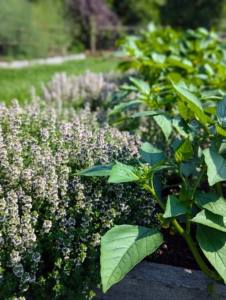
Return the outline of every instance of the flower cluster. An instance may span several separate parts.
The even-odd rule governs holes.
[[[56,102],[60,106],[67,104],[73,105],[77,107],[82,103],[83,105],[88,103],[92,110],[102,106],[111,95],[113,91],[117,90],[117,86],[124,82],[128,80],[128,75],[123,75],[120,73],[116,74],[112,72],[106,73],[100,73],[96,74],[89,71],[86,71],[84,75],[77,76],[73,75],[67,76],[67,73],[56,73],[52,78],[50,82],[46,85],[42,83],[42,88],[44,99],[49,102]]]
[[[149,224],[154,218],[154,206],[152,197],[132,184],[108,185],[106,178],[79,177],[75,175],[76,171],[98,164],[110,163],[114,158],[122,162],[136,157],[141,143],[139,136],[131,135],[127,132],[121,132],[115,128],[111,128],[106,124],[99,124],[95,113],[91,113],[90,107],[86,106],[77,112],[74,108],[56,105],[57,99],[48,102],[40,100],[32,90],[32,102],[22,109],[16,100],[12,101],[12,106],[8,108],[3,104],[0,105],[0,299],[45,299],[47,294],[49,299],[82,299],[91,297],[93,293],[91,287],[99,282],[99,268],[98,264],[100,236],[112,225],[125,223],[145,225]]]

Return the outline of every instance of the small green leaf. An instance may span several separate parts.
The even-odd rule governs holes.
[[[162,151],[158,149],[151,144],[147,142],[146,142],[142,144],[139,151],[143,159],[152,166],[161,162],[164,161],[165,157],[165,153]]]
[[[138,107],[142,102],[143,101],[137,100],[132,100],[134,101],[129,101],[125,103],[120,103],[119,105],[115,106],[113,110],[111,110],[111,112],[107,115],[110,116],[111,116],[124,111],[134,108]]]
[[[118,282],[137,264],[144,258],[152,253],[163,243],[163,239],[161,234],[157,228],[146,228],[141,226],[123,225],[119,225],[121,226],[116,226],[109,230],[101,239],[101,274],[103,289],[104,294],[113,284]]]
[[[146,82],[140,79],[135,78],[131,77],[129,77],[130,81],[143,93],[149,95],[150,91],[149,84]]]
[[[226,137],[226,130],[222,128],[218,125],[216,125],[216,128],[217,134],[222,136]]]
[[[214,71],[212,67],[207,63],[203,65],[205,66],[204,67],[207,73],[210,77],[214,75]]]
[[[195,216],[191,221],[204,225],[208,226],[209,227],[214,228],[221,231],[226,232],[226,217],[225,217],[218,215],[215,214],[209,211],[204,209]]]
[[[131,118],[140,117],[151,116],[155,116],[163,114],[163,112],[161,111],[145,111],[137,113],[136,113],[128,117]]]
[[[215,100],[215,98],[220,99],[218,98],[222,99],[222,96],[224,93],[222,90],[218,89],[212,89],[204,91],[201,94],[201,98],[204,99],[210,99],[214,98]]]
[[[167,141],[172,131],[171,117],[169,115],[165,114],[160,114],[162,115],[157,115],[153,117],[156,122],[158,125],[162,130],[165,136],[165,137]]]
[[[181,172],[185,175],[184,176],[188,178],[195,170],[196,166],[193,164],[186,163],[182,163],[180,166],[180,168]]]
[[[147,174],[152,174],[165,169],[166,170],[172,169],[176,168],[173,166],[167,165],[164,165],[160,166],[156,166],[152,167],[149,173]]]
[[[226,127],[226,95],[217,105],[217,117],[218,121],[222,127]]]
[[[114,164],[115,163],[111,163],[111,164],[102,165],[94,166],[78,172],[74,175],[91,176],[110,176],[111,171]]]
[[[179,134],[185,137],[187,137],[189,134],[190,133],[190,129],[186,122],[181,118],[179,117],[174,117],[172,120],[172,124],[175,128]]]
[[[113,93],[109,99],[109,102],[112,104],[116,104],[118,103],[128,95],[130,93],[127,91],[117,91],[113,92]]]
[[[208,107],[204,107],[204,112],[211,114],[215,116],[216,116],[216,106],[210,106]]]
[[[193,150],[188,136],[187,138],[180,143],[175,152],[175,159],[176,163],[180,163],[184,161],[185,160],[189,159],[192,155],[193,154]]]
[[[196,235],[197,240],[204,254],[217,271],[225,282],[226,278],[226,233],[206,226],[200,225],[198,225]]]
[[[113,124],[123,121],[127,119],[127,117],[122,117],[115,119],[109,122],[109,124]]]
[[[204,112],[203,111],[202,103],[200,101],[195,95],[188,90],[182,87],[171,82],[173,86],[176,90],[177,92],[180,96],[183,101],[183,102],[187,103],[188,107],[192,110],[198,119],[204,124],[208,123],[207,122],[206,116]]]
[[[205,157],[205,161],[208,168],[207,173],[209,185],[211,186],[218,182],[226,180],[226,163],[223,157],[219,154],[207,148],[207,149],[204,150],[203,153]]]
[[[154,174],[153,183],[154,190],[156,195],[160,198],[162,197],[162,180],[160,176],[156,174]]]
[[[167,199],[166,208],[166,210],[163,216],[165,218],[169,218],[180,215],[185,214],[187,213],[187,209],[175,196],[171,195],[169,195]]]
[[[176,150],[182,142],[182,140],[181,139],[177,137],[178,138],[175,138],[171,146],[174,152],[176,151]]]
[[[138,89],[138,88],[134,86],[130,85],[123,85],[118,88],[123,91],[128,91],[126,92],[131,91],[129,92],[136,91],[137,93]]]
[[[139,177],[135,174],[136,170],[134,167],[126,165],[124,165],[120,163],[116,163],[112,168],[109,179],[108,178],[108,183],[114,183],[131,182],[138,181],[139,179]]]
[[[215,214],[220,215],[224,217],[226,216],[226,202],[224,198],[219,196],[219,195],[211,193],[197,193],[199,192],[195,193],[195,201],[202,207],[211,212]]]
[[[178,101],[178,110],[181,116],[184,120],[191,120],[195,119],[195,116],[193,110],[187,105],[188,104],[182,101]]]

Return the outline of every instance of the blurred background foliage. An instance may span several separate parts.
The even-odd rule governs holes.
[[[219,31],[224,31],[224,17],[226,14],[226,0],[199,0],[195,1],[183,0],[87,0],[0,0],[0,60],[23,59],[46,57],[81,52],[90,47],[90,38],[91,34],[90,21],[91,17],[96,17],[98,25],[110,26],[118,24],[126,26],[130,26],[145,27],[150,21],[154,21],[157,25],[164,26],[170,26],[174,28],[184,29],[200,27],[213,28]],[[108,47],[114,43],[104,43],[107,37],[113,40],[119,36],[112,31],[105,31],[103,35],[96,29],[100,42],[98,48]],[[132,33],[132,31],[124,33]],[[108,23],[105,21],[109,19]]]

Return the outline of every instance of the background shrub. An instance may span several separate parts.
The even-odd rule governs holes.
[[[64,19],[64,3],[61,1],[55,1],[51,0],[32,2],[25,0],[18,1],[16,0],[10,0],[8,1],[0,0],[0,55],[9,58],[7,59],[22,58],[32,58],[36,57],[38,58],[65,53],[71,42],[70,33],[67,29],[67,25]]]
[[[201,0],[197,1],[181,0],[166,0],[163,5],[159,6],[160,22],[163,26],[169,25],[175,28],[186,29],[191,28],[195,29],[199,27],[204,27],[208,29],[216,25],[221,21],[222,11],[223,5],[225,5],[225,0]]]

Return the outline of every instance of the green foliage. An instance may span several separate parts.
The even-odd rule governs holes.
[[[159,10],[157,5],[161,3],[161,1],[157,0],[150,0],[152,1],[142,0],[138,1],[132,0],[124,0],[120,1],[114,0],[105,0],[106,4],[119,16],[123,24],[130,25],[145,25],[152,20],[158,23],[159,23]]]
[[[51,0],[34,2],[30,2],[26,0],[17,1],[15,0],[10,0],[8,1],[0,0],[0,55],[9,58],[7,59],[20,58],[38,58],[45,57],[49,55],[64,54],[71,42],[71,39],[69,33],[66,29],[66,24],[63,17],[64,11],[64,3],[61,1],[55,1]]]
[[[165,0],[165,3],[159,7],[160,21],[162,25],[169,25],[175,28],[185,29],[190,28],[204,27],[209,29],[213,26],[219,23],[221,19],[223,6],[226,2],[223,0],[209,0],[197,1],[193,2],[188,0]]]
[[[28,0],[15,1],[17,0],[11,0],[7,1],[1,0],[0,3],[0,55],[15,57],[14,56],[26,57],[30,57],[35,56],[36,52],[36,47],[37,33],[32,23],[32,8],[31,4],[26,1]]]
[[[198,86],[202,89],[219,88],[225,88],[224,80],[225,60],[225,45],[219,42],[218,37],[212,30],[210,32],[203,28],[199,28],[195,30],[187,30],[183,32],[179,32],[169,28],[165,29],[158,29],[152,22],[146,31],[142,30],[139,36],[132,36],[118,42],[123,49],[123,54],[131,57],[134,59],[120,65],[122,70],[132,68],[136,68],[143,74],[144,78],[150,85],[151,97],[155,102],[164,101],[172,102],[172,98],[163,100],[168,97],[167,92],[171,92],[169,89],[167,78],[178,83],[182,77],[188,87]]]
[[[66,9],[64,1],[46,0],[39,0],[39,1],[32,3],[32,10],[33,14],[32,17],[32,21],[33,25],[38,33],[38,41],[40,45],[38,47],[38,51],[45,50],[45,56],[47,55],[52,56],[61,54],[65,54],[70,46],[72,41],[70,34],[70,24],[68,24],[66,19],[64,18]]]
[[[123,86],[119,88],[124,92],[136,93],[136,98],[144,102],[139,107],[140,112],[129,114],[131,107],[124,93],[119,92],[118,96],[113,95],[112,101],[117,108],[109,113],[109,117],[118,116],[113,122],[125,120],[132,118],[150,117],[159,125],[163,135],[158,137],[160,147],[146,142],[140,147],[140,161],[115,164],[108,175],[110,183],[127,182],[134,182],[142,189],[149,191],[158,203],[158,209],[162,210],[164,221],[159,224],[158,229],[170,222],[170,227],[184,238],[201,270],[212,279],[226,282],[226,235],[225,218],[226,204],[222,190],[221,182],[226,180],[225,163],[226,156],[225,125],[225,94],[226,88],[223,84],[225,67],[224,58],[225,48],[217,41],[216,36],[201,28],[196,31],[187,31],[188,35],[182,35],[170,29],[159,31],[150,24],[148,32],[143,32],[141,37],[130,37],[123,46],[129,56],[135,59],[142,73],[139,79],[130,78],[131,86]],[[130,269],[130,257],[121,253],[117,256],[118,261],[123,261],[122,272],[115,272],[115,263],[111,259],[113,250],[119,245],[125,252],[127,240],[136,244],[139,234],[121,240],[120,226],[109,230],[106,236],[116,233],[117,244],[102,237],[101,244],[103,260],[101,270],[103,289],[104,293],[113,284],[119,281]],[[212,265],[214,271],[206,265],[196,245],[197,241],[202,252]],[[176,179],[166,201],[163,190],[171,187],[170,182],[171,176]],[[196,228],[196,241],[191,234],[191,221]],[[195,40],[197,45],[202,46],[199,50],[193,48],[194,44],[190,41],[191,34]],[[196,62],[192,61],[192,51],[199,53]],[[171,152],[166,148],[167,144],[164,139],[173,146]],[[140,255],[145,254],[145,247],[138,250]],[[205,192],[201,191],[203,183],[207,184]],[[164,47],[163,40],[168,37],[168,44]],[[137,254],[135,263],[139,262]],[[159,91],[163,89],[163,96]],[[165,117],[164,121],[159,117]],[[148,36],[153,38],[148,40]]]

